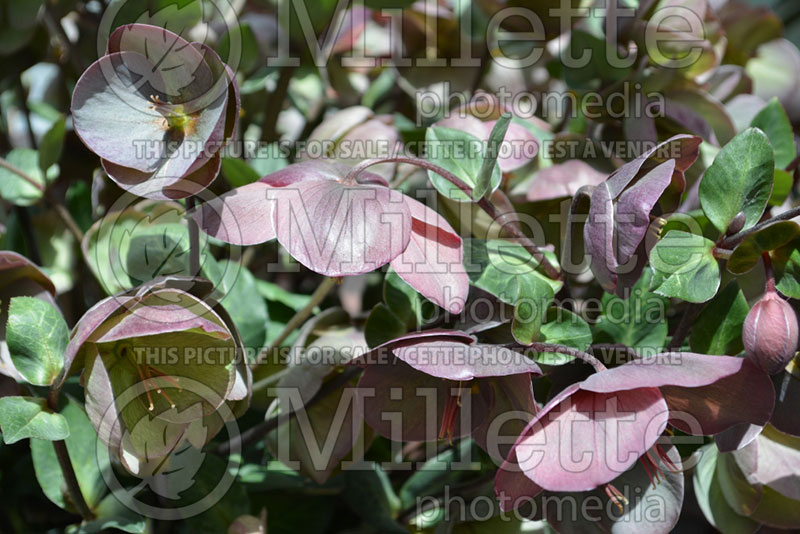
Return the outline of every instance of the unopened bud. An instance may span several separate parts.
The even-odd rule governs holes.
[[[744,212],[739,212],[731,221],[729,225],[727,230],[726,235],[733,235],[739,233],[743,228],[746,221],[746,217]]]
[[[744,323],[742,336],[747,355],[751,360],[769,374],[776,374],[782,371],[794,356],[798,345],[798,324],[797,317],[792,307],[774,291],[768,290],[764,296],[749,312]]]

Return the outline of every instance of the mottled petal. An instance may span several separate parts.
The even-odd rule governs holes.
[[[273,222],[272,203],[267,200],[267,190],[271,187],[261,182],[256,182],[233,190],[200,206],[191,216],[204,232],[213,237],[232,244],[243,246],[259,244],[275,238],[276,234]]]
[[[164,28],[143,24],[128,24],[118,28],[109,36],[108,47],[109,54],[120,52],[135,52],[147,58],[149,66],[140,70],[133,70],[140,77],[146,80],[172,103],[177,104],[190,102],[203,96],[211,87],[213,83],[212,73],[201,52],[180,36]]]
[[[416,344],[393,348],[393,352],[397,357],[417,370],[435,377],[458,381],[482,377],[493,377],[532,373],[537,376],[541,376],[541,371],[535,363],[524,355],[501,346],[480,344],[468,345],[451,341],[424,341]]]
[[[615,252],[615,208],[611,194],[606,181],[595,188],[592,194],[588,218],[583,230],[586,253],[590,256],[591,264],[591,269],[600,285],[607,291],[613,293],[617,285],[617,271],[618,265]]]
[[[443,217],[423,204],[406,196],[404,198],[412,217],[411,239],[404,252],[392,260],[390,264],[402,279],[425,297],[454,314],[461,313],[469,293],[469,280],[463,265],[463,251],[461,239]]]
[[[160,151],[150,154],[145,150],[146,144],[163,140],[166,130],[166,126],[163,116],[153,109],[148,88],[140,86],[134,71],[149,68],[149,63],[145,57],[133,52],[123,52],[102,57],[94,63],[82,74],[74,89],[71,108],[76,133],[91,150],[102,158],[118,165],[144,172],[153,172],[161,165],[162,155]]]
[[[703,435],[717,433],[735,424],[746,423],[762,425],[768,421],[774,405],[774,391],[770,377],[747,359],[728,356],[712,356],[685,352],[681,353],[667,353],[635,360],[592,376],[582,383],[581,388],[588,391],[608,392],[647,387],[660,387],[672,411],[671,423],[686,432]],[[740,391],[747,391],[748,395],[742,395]]]
[[[315,272],[329,276],[344,276],[365,273],[381,267],[403,252],[410,241],[411,215],[401,193],[381,186],[348,186],[332,180],[299,181],[290,187],[274,188],[268,191],[269,199],[275,200],[274,221],[278,240],[296,260]]]
[[[668,418],[668,407],[657,388],[643,388],[638,390],[609,393],[595,393],[587,391],[577,391],[559,402],[557,406],[543,409],[541,414],[526,428],[523,439],[515,445],[514,450],[518,463],[528,477],[542,488],[553,491],[588,491],[612,481],[631,467],[657,440],[665,429]]]
[[[650,214],[661,196],[671,182],[675,166],[675,160],[670,159],[656,167],[634,185],[623,192],[618,199],[615,217],[616,227],[616,246],[617,262],[621,265],[625,265],[635,252],[644,238],[651,223]]]

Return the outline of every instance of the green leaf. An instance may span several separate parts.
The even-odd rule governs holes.
[[[268,145],[259,147],[253,157],[248,162],[260,177],[262,177],[282,169],[288,165],[286,154],[282,151],[281,146],[277,143],[273,143]]]
[[[463,458],[470,458],[469,454],[474,442],[470,439],[462,439],[455,447],[448,448],[439,454],[428,460],[407,479],[400,488],[399,493],[403,509],[408,509],[412,507],[419,496],[434,495],[445,489],[448,484],[452,484],[464,477],[465,472],[452,467],[453,462],[458,462]]]
[[[66,419],[59,414],[50,412],[47,407],[45,399],[19,396],[0,397],[0,429],[2,433],[3,443],[12,444],[27,438],[35,438],[52,441],[65,439],[71,433]]]
[[[772,255],[773,267],[776,280],[776,287],[778,291],[789,298],[800,299],[800,239],[796,239],[788,244],[775,250]]]
[[[189,234],[182,207],[172,203],[150,203],[144,202],[120,212],[109,213],[102,219],[97,221],[87,232],[84,242],[88,263],[108,294],[114,294],[134,287],[162,275],[189,275]],[[208,246],[208,238],[201,232],[200,241],[200,253],[201,275],[211,280],[218,279],[218,265]]]
[[[774,97],[752,120],[751,126],[762,130],[768,137],[774,151],[774,166],[779,169],[784,169],[796,158],[796,150],[793,130],[788,117],[778,98]]]
[[[389,269],[384,280],[383,293],[383,298],[386,305],[400,320],[405,322],[410,330],[422,325],[427,313],[435,312],[433,304],[421,295],[401,278],[393,269]]]
[[[688,302],[701,303],[710,300],[716,293],[720,284],[720,272],[719,265],[713,254],[714,242],[701,236],[680,231],[673,230],[657,243],[650,253],[650,266],[653,274],[650,284],[650,290],[660,295],[680,298]]]
[[[10,54],[25,46],[34,34],[36,27],[37,16],[44,0],[7,0],[2,2],[0,15],[0,55]]]
[[[756,224],[763,214],[772,191],[774,171],[774,160],[772,148],[765,134],[758,129],[750,128],[738,135],[723,147],[703,177],[699,187],[699,199],[704,212],[719,231],[724,233],[732,220],[739,212],[744,212],[746,218],[744,230]]]
[[[509,125],[512,117],[511,113],[504,113],[497,121],[490,134],[487,144],[486,150],[473,190],[472,197],[476,202],[488,195],[492,189],[492,179],[496,171],[498,156]]]
[[[225,177],[234,188],[249,184],[258,181],[261,177],[258,172],[242,159],[229,157],[222,157],[222,171]]]
[[[221,301],[222,305],[229,313],[242,337],[245,347],[258,349],[264,346],[266,335],[266,330],[269,319],[267,304],[259,293],[255,278],[249,270],[238,262],[224,260],[219,263],[219,269],[225,276],[220,282],[224,296]]]
[[[743,274],[755,267],[762,257],[763,252],[772,251],[785,245],[800,235],[800,226],[792,221],[777,221],[752,234],[748,235],[734,250],[727,263],[727,269],[733,274]]]
[[[186,519],[185,531],[194,534],[208,534],[224,533],[237,517],[250,513],[249,496],[240,483],[234,480],[231,486],[217,503],[199,514]],[[195,475],[191,480],[192,484],[176,496],[167,500],[167,506],[173,506],[177,508],[187,507],[206,499],[220,486],[220,481],[227,476],[226,470],[229,466],[227,461],[212,454],[208,454],[203,457],[202,464]]]
[[[464,260],[471,284],[492,294],[500,300],[515,307],[514,317],[512,323],[512,333],[517,341],[523,344],[530,344],[538,334],[546,312],[549,308],[555,294],[562,286],[561,282],[550,279],[538,270],[539,263],[520,245],[503,240],[493,240],[485,241],[467,238],[464,242]]]
[[[394,69],[390,68],[385,68],[374,81],[370,84],[369,88],[365,91],[360,104],[369,108],[374,108],[376,103],[389,93],[396,85],[396,79],[397,75]]]
[[[7,327],[6,340],[12,361],[19,372],[29,383],[40,386],[50,386],[63,368],[65,351],[69,338],[69,330],[59,311],[46,301],[30,297],[17,297],[11,299]]]
[[[753,520],[738,514],[729,506],[722,491],[721,482],[717,475],[717,458],[719,453],[715,445],[711,443],[702,447],[698,452],[700,460],[693,474],[694,488],[698,503],[706,519],[723,534],[751,534],[757,530],[759,525]]]
[[[48,169],[59,161],[62,153],[64,139],[66,131],[66,119],[62,115],[45,134],[42,138],[39,147],[39,167],[41,171],[46,173]]]
[[[29,206],[37,203],[42,197],[45,184],[44,175],[38,166],[38,153],[31,149],[14,149],[8,153],[5,159],[7,162],[23,172],[43,189],[38,188],[17,174],[3,167],[0,167],[0,198],[19,206]]]
[[[108,455],[98,454],[97,434],[82,406],[70,397],[60,414],[67,422],[71,431],[69,436],[65,439],[68,454],[82,493],[89,507],[94,510],[98,506],[97,512],[100,516],[102,506],[101,499],[109,491],[102,472],[109,470]],[[68,496],[64,494],[65,482],[51,442],[36,439],[32,439],[31,448],[34,471],[38,482],[46,496],[56,505],[65,509],[71,509]]]
[[[429,127],[426,132],[426,141],[428,148],[427,160],[453,173],[468,187],[473,190],[478,182],[486,147],[484,142],[471,134],[454,129],[441,127]],[[463,202],[469,202],[473,200],[463,191],[446,179],[434,172],[429,170],[428,175],[435,188],[447,198]],[[499,186],[502,176],[499,166],[496,166],[490,180],[489,192],[493,191]]]
[[[143,517],[133,511],[119,501],[115,495],[109,493],[99,504],[93,511],[97,517],[93,520],[71,528],[66,529],[68,534],[97,534],[116,530],[133,534],[145,533],[146,523]]]
[[[698,353],[720,355],[735,355],[743,350],[742,339],[742,327],[746,316],[750,309],[737,281],[733,280],[708,303],[693,325],[689,341],[691,350]]]
[[[779,206],[783,204],[791,192],[794,183],[793,174],[781,169],[776,168],[774,172],[774,180],[772,192],[769,201],[769,206]]]
[[[395,521],[393,516],[400,506],[400,500],[395,494],[388,476],[377,464],[371,464],[373,469],[348,470],[344,472],[346,483],[343,495],[344,501],[368,524],[378,531],[386,534],[395,533],[402,534],[408,531]]]
[[[391,311],[387,305],[379,302],[371,311],[366,321],[364,334],[369,347],[374,347],[403,335],[409,330],[405,322]]]
[[[216,48],[221,58],[227,58],[231,57],[231,40],[240,47],[240,56],[238,65],[232,65],[240,72],[250,72],[257,68],[262,61],[260,55],[258,44],[252,28],[249,23],[245,22],[229,29],[221,38]]]
[[[605,293],[602,298],[602,312],[594,326],[595,341],[599,343],[620,343],[628,346],[641,353],[658,353],[664,345],[668,331],[666,316],[669,301],[664,296],[648,291],[652,276],[651,270],[645,270],[640,279],[634,286],[628,299]]]
[[[592,332],[590,326],[579,316],[567,310],[557,307],[552,307],[548,310],[545,322],[541,327],[537,341],[541,342],[559,344],[585,351],[592,342]],[[548,365],[560,365],[571,362],[575,357],[559,353],[536,353],[533,357],[538,363]]]

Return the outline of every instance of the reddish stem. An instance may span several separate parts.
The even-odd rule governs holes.
[[[766,293],[775,293],[775,282],[771,259],[768,252],[762,252],[762,258],[764,265],[765,274],[766,280]]]

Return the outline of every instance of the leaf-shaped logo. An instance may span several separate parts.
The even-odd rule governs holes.
[[[120,456],[127,469],[142,480],[139,487],[148,487],[162,497],[175,500],[179,499],[182,492],[192,487],[195,483],[195,479],[205,457],[205,453],[194,447],[191,443],[204,443],[208,435],[208,429],[203,423],[203,408],[199,402],[182,411],[172,409],[154,417],[147,415],[141,418],[131,430],[123,435]]]

